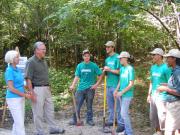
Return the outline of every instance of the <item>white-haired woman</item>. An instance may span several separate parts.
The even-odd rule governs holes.
[[[25,98],[31,99],[31,95],[26,93],[25,94],[24,85],[24,80],[23,76],[21,72],[16,66],[19,62],[19,54],[17,51],[11,50],[12,51],[8,51],[5,56],[5,62],[8,63],[8,67],[6,69],[5,74],[5,78],[7,86],[6,99],[9,109],[12,115],[14,121],[12,131],[12,135],[25,135],[24,118],[24,112]]]
[[[116,98],[117,97],[120,102],[120,112],[122,119],[121,123],[124,123],[125,131],[124,135],[133,135],[133,130],[131,125],[131,121],[129,115],[129,108],[131,101],[133,97],[134,89],[134,78],[135,80],[134,70],[133,66],[132,66],[129,64],[132,59],[131,58],[129,53],[124,51],[123,52],[122,51],[118,57],[122,66],[120,70],[119,82],[117,87],[114,93],[114,97]]]

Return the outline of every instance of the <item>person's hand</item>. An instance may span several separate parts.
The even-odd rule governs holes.
[[[116,99],[118,92],[118,90],[115,90],[113,94]]]
[[[30,99],[32,98],[32,95],[29,93],[25,93],[25,98]]]
[[[148,95],[147,98],[147,103],[150,103],[151,101],[151,95]]]
[[[168,84],[166,83],[160,83],[160,85],[164,86],[168,86]]]
[[[123,92],[121,91],[117,93],[117,97],[121,97],[123,94]]]
[[[31,96],[32,103],[33,101],[35,103],[37,101],[37,97],[35,93],[33,92],[35,91],[30,91],[28,92]]]
[[[167,91],[168,87],[166,86],[160,86],[157,88],[158,92],[160,92]]]
[[[99,85],[95,84],[93,85],[92,85],[90,89],[95,90],[96,90],[98,86]]]
[[[109,72],[111,70],[108,66],[104,66],[104,70],[102,71],[106,72],[105,71]]]
[[[69,88],[69,92],[73,92],[75,88],[72,84]]]

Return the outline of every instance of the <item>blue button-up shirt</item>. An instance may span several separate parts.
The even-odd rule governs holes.
[[[173,70],[172,72],[172,76],[170,78],[168,82],[168,87],[171,89],[176,90],[179,94],[180,92],[180,66],[176,66]],[[172,102],[178,100],[180,100],[180,97],[173,95],[169,93],[168,94],[166,98],[167,103],[168,102]]]
[[[13,83],[14,88],[18,90],[23,93],[24,93],[24,78],[20,70],[21,69],[15,68],[11,65],[10,65],[6,68],[5,75],[6,84],[9,82],[7,81],[12,81]],[[14,93],[8,89],[7,88],[6,97],[7,98],[15,98],[22,97]]]

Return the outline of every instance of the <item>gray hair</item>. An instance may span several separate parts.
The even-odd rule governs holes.
[[[45,45],[45,43],[41,41],[37,41],[34,45],[34,47],[33,45],[34,49],[35,51],[38,47],[39,48],[40,45]]]
[[[18,52],[14,50],[12,50],[8,51],[5,55],[5,62],[11,64],[12,64],[14,59],[18,54]]]

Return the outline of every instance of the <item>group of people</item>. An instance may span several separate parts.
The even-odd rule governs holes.
[[[7,84],[7,88],[6,99],[9,109],[12,115],[14,121],[12,131],[12,135],[25,135],[24,116],[24,108],[25,98],[30,99],[32,100],[32,104],[33,118],[36,131],[35,130],[35,135],[45,135],[43,124],[45,118],[46,122],[48,123],[49,129],[49,133],[52,134],[62,134],[66,131],[62,128],[59,128],[58,124],[55,122],[54,117],[54,107],[51,94],[51,90],[49,82],[48,71],[48,66],[45,60],[46,48],[45,44],[42,42],[36,42],[34,45],[34,55],[30,58],[26,64],[25,73],[25,77],[22,76],[22,72],[17,68],[17,64],[19,63],[19,54],[17,51],[13,50],[8,51],[5,56],[5,62],[9,63],[7,69],[6,67],[5,75],[5,79]],[[26,93],[25,89],[29,89]],[[24,83],[24,80],[26,80],[26,83]],[[25,86],[24,84],[26,84],[26,88]]]
[[[150,118],[152,125],[155,129],[156,131],[154,135],[175,135],[175,131],[179,132],[180,134],[180,114],[179,116],[180,110],[180,51],[177,49],[171,49],[168,54],[164,54],[164,51],[160,48],[155,48],[151,53],[153,57],[153,65],[151,66],[150,73],[150,83],[148,95],[147,100],[148,103],[150,103]],[[167,63],[163,62],[163,57],[167,57]]]
[[[76,66],[75,77],[70,87],[71,93],[76,89],[75,93],[78,116],[80,119],[80,111],[85,99],[87,107],[86,123],[91,126],[95,125],[93,119],[93,101],[96,89],[105,75],[107,78],[107,101],[109,116],[105,126],[112,126],[114,117],[114,105],[117,100],[117,131],[124,135],[133,135],[133,131],[129,114],[129,107],[134,94],[134,87],[135,73],[134,68],[131,64],[131,57],[129,53],[123,50],[119,55],[115,51],[115,43],[112,41],[108,41],[105,45],[108,56],[105,61],[105,65],[102,70],[98,66],[98,65],[90,60],[90,50],[84,50],[82,54],[83,61]],[[8,88],[7,86],[6,100],[14,121],[12,132],[12,135],[25,135],[24,118],[24,108],[25,98],[32,100],[32,104],[33,118],[36,131],[34,135],[45,135],[42,122],[43,123],[44,117],[49,126],[49,134],[62,134],[66,131],[57,125],[54,120],[54,108],[51,95],[51,91],[48,74],[48,66],[45,59],[46,47],[44,43],[39,41],[34,44],[34,55],[28,59],[25,70],[25,79],[22,75],[21,71],[16,67],[19,62],[19,53],[13,50],[7,52],[5,56],[5,62],[9,63],[5,73],[5,78]],[[177,114],[180,112],[180,51],[177,49],[170,50],[168,54],[164,55],[163,49],[157,48],[151,52],[153,59],[153,64],[150,71],[151,80],[147,100],[150,104],[150,119],[157,132],[155,133],[157,134],[161,133],[167,135],[174,135],[175,131],[180,129],[180,115]],[[71,125],[76,125],[77,121],[76,114],[73,114],[73,119],[68,123]],[[167,57],[167,64],[163,62],[163,57]],[[24,79],[26,80],[26,87],[24,86]],[[78,88],[75,87],[78,83]],[[28,89],[26,93],[25,89]]]

